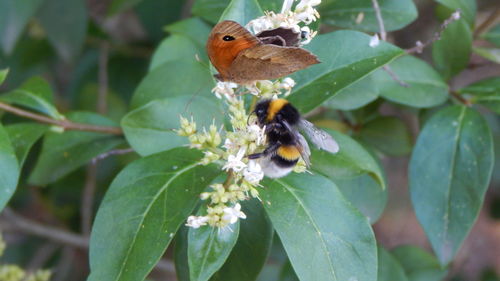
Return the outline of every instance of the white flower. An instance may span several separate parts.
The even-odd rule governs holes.
[[[249,135],[249,140],[254,141],[256,145],[260,145],[264,143],[265,137],[265,127],[261,128],[261,127],[255,124],[253,124],[247,127],[247,129],[248,137]]]
[[[223,220],[227,221],[231,224],[233,224],[237,222],[239,218],[246,219],[246,215],[242,212],[241,211],[241,205],[238,203],[237,203],[231,208],[232,207],[227,207],[223,209],[224,214],[222,217]]]
[[[208,218],[209,217],[201,216],[189,216],[187,220],[186,226],[195,228],[199,228],[199,227],[207,224]]]
[[[226,138],[223,146],[226,150],[231,150],[236,148],[237,146],[238,145],[234,143],[230,138]]]
[[[240,172],[242,170],[246,167],[245,163],[241,161],[246,151],[246,149],[241,147],[236,156],[234,155],[229,155],[228,158],[227,162],[222,169],[227,170],[231,169],[236,172]]]
[[[373,34],[375,35],[371,37],[369,44],[369,46],[373,48],[379,45],[380,44],[380,40],[378,34]]]
[[[291,93],[292,89],[295,85],[296,84],[294,80],[291,78],[287,77],[283,79],[280,85],[280,88],[284,89],[286,91],[285,93],[285,97],[287,96]]]
[[[243,173],[245,180],[252,184],[257,184],[263,179],[264,175],[264,174],[261,167],[256,161],[250,160],[247,167],[243,170]]]
[[[260,17],[249,22],[246,27],[256,34],[262,31],[279,27],[290,28],[297,32],[302,30],[298,23],[304,22],[307,25],[319,18],[320,16],[318,12],[314,7],[320,4],[322,0],[302,0],[298,3],[293,12],[291,9],[293,0],[285,0],[282,9],[281,13],[267,12],[266,11],[265,16]],[[315,33],[311,33],[312,36],[306,38],[301,44],[302,45],[307,44],[314,37]]]
[[[232,99],[234,96],[234,89],[238,87],[239,86],[235,83],[231,82],[224,82],[218,81],[216,85],[212,90],[216,96],[217,98],[221,99],[223,95],[224,96],[228,99]]]

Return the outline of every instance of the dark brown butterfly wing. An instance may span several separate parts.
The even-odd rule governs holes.
[[[262,31],[255,36],[260,39],[263,44],[271,44],[280,46],[293,47],[297,47],[301,41],[300,33],[293,31],[293,29],[280,27],[270,30]]]

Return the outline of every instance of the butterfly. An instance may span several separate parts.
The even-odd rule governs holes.
[[[290,74],[314,64],[320,63],[315,55],[305,49],[298,47],[301,39],[301,34],[290,29],[286,28],[280,28],[264,31],[256,35],[251,34],[249,31],[235,21],[222,21],[215,26],[212,30],[207,41],[206,48],[210,60],[219,73],[215,77],[221,81],[234,82],[239,84],[248,85],[257,80],[270,80],[279,78]]]

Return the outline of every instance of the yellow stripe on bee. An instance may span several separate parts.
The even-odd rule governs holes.
[[[284,106],[289,103],[287,100],[283,99],[275,99],[270,102],[269,105],[266,119],[268,122],[273,120],[275,116],[283,107]]]
[[[279,147],[277,151],[277,155],[287,160],[288,160],[292,161],[297,159],[301,156],[300,152],[296,146],[292,145],[283,145]]]

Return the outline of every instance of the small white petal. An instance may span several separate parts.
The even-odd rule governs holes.
[[[201,226],[206,225],[208,218],[203,216],[198,216],[200,217],[194,216],[189,216],[187,220],[186,226],[194,228],[198,228]]]
[[[380,40],[378,34],[375,34],[375,35],[371,37],[369,44],[369,46],[373,48],[379,45],[380,44]]]

